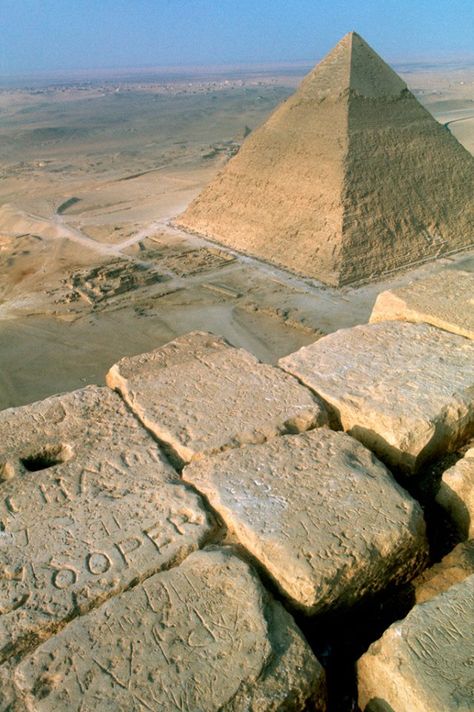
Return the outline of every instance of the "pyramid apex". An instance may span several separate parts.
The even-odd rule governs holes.
[[[407,87],[406,83],[397,74],[371,47],[356,31],[349,33],[351,40],[350,89],[357,94],[370,98],[395,97],[400,95]]]
[[[348,47],[349,48],[351,48],[351,44],[353,39],[356,38],[360,40],[364,41],[362,37],[354,30],[347,32],[339,41],[338,45],[344,45]]]
[[[300,85],[300,95],[321,100],[329,96],[335,98],[346,94],[349,90],[354,94],[369,98],[397,97],[408,88],[405,83],[396,73],[370,46],[356,31],[351,31],[346,34],[312,71],[307,76]]]

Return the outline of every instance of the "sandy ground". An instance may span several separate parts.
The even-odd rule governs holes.
[[[0,408],[18,405],[90,383],[101,383],[109,366],[120,357],[154,348],[193,328],[214,331],[270,362],[335,329],[367,321],[377,294],[394,283],[401,284],[446,266],[473,268],[473,255],[458,255],[359,289],[335,290],[295,276],[174,229],[169,225],[238,147],[246,133],[266,118],[271,109],[291,92],[299,77],[295,74],[267,75],[170,83],[130,81],[0,90],[0,389]],[[403,76],[426,106],[474,153],[474,68],[417,68],[407,68]]]

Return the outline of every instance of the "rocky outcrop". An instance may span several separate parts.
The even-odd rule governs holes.
[[[119,397],[106,388],[89,387],[66,395],[50,398],[32,405],[0,412],[0,456],[2,475],[0,486],[0,570],[2,575],[0,593],[0,660],[51,635],[68,621],[135,583],[181,560],[208,540],[215,528],[214,520],[198,497],[181,483],[153,440],[128,411]]]
[[[308,614],[354,605],[366,595],[375,593],[395,582],[402,582],[412,577],[424,562],[426,546],[421,508],[407,493],[398,486],[384,466],[365,448],[347,435],[322,428],[305,434],[280,437],[266,444],[229,451],[191,464],[184,469],[183,477],[200,491],[224,520],[233,539],[243,546],[279,589],[292,606]]]
[[[332,409],[344,429],[371,449],[390,466],[413,474],[423,463],[442,453],[456,449],[474,430],[474,344],[469,340],[424,324],[415,324],[393,321],[340,330],[280,360],[279,365],[317,393]]]
[[[474,273],[455,269],[446,269],[427,278],[413,282],[406,286],[385,291],[379,294],[375,303],[370,319],[372,323],[394,319],[418,323],[428,323],[450,332],[469,338],[474,340],[474,311],[472,302],[474,291]]]
[[[474,448],[470,448],[462,459],[443,473],[441,484],[436,499],[438,503],[447,511],[457,528],[460,536],[464,539],[474,538]]]
[[[9,698],[39,712],[55,712],[68,709],[115,710],[153,710],[165,712],[203,710],[210,712],[282,711],[295,712],[310,708],[318,712],[325,711],[325,674],[289,614],[264,589],[250,568],[226,549],[193,553],[184,563],[170,571],[155,575],[74,622],[8,670],[11,682]]]
[[[174,340],[150,353],[123,359],[110,369],[106,379],[109,386],[119,391],[132,409],[179,463],[188,462],[198,455],[250,443],[263,442],[281,433],[302,431],[327,423],[327,415],[322,403],[292,377],[269,365],[261,363],[246,350],[233,348],[223,339],[208,333],[194,332]]]
[[[375,278],[383,274],[443,254],[468,248],[473,245],[474,203],[474,158],[460,145],[446,127],[439,125],[391,68],[355,33],[349,33],[303,81],[296,93],[281,105],[262,126],[252,132],[239,151],[176,221],[182,226],[240,251],[335,286]]]
[[[472,683],[472,652],[474,648],[474,629],[473,622],[474,600],[474,575],[429,601],[415,606],[406,618],[393,624],[376,643],[372,644],[367,652],[358,662],[359,704],[364,712],[386,711],[397,712],[467,712],[472,709],[473,696]]]

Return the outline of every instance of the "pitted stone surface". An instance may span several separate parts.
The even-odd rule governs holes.
[[[106,388],[89,387],[69,394],[50,398],[32,405],[0,412],[0,456],[2,479],[0,486],[0,659],[45,638],[70,619],[130,585],[180,560],[208,538],[214,526],[199,497],[181,483],[151,437],[128,411],[119,397]]]
[[[471,448],[461,460],[443,473],[441,485],[436,498],[437,502],[447,511],[456,525],[460,534],[464,538],[474,538],[474,448]]]
[[[472,668],[472,659],[474,648],[474,575],[442,594],[425,603],[416,605],[405,619],[392,625],[358,662],[359,706],[363,711],[389,709],[397,712],[469,712],[473,709],[474,691]]]
[[[446,269],[425,279],[414,282],[407,286],[385,291],[379,294],[375,303],[370,319],[371,323],[389,320],[400,320],[418,323],[425,322],[446,330],[469,338],[474,340],[474,273],[460,270]]]
[[[231,712],[302,711],[311,697],[318,712],[324,711],[324,672],[290,616],[264,589],[250,567],[224,548],[191,554],[179,567],[156,575],[72,623],[25,658],[11,673],[15,696],[37,712],[56,712],[61,709],[127,712],[131,710]]]
[[[412,583],[415,590],[416,603],[421,603],[427,601],[474,574],[474,539],[459,544],[438,563],[422,572]]]
[[[205,495],[229,528],[230,537],[242,545],[274,581],[291,605],[309,614],[354,604],[366,594],[381,590],[392,581],[405,581],[416,573],[425,556],[424,520],[419,505],[397,484],[384,466],[363,445],[346,435],[323,428],[302,434],[283,436],[265,444],[233,450],[191,463],[183,472],[183,477]]]
[[[415,324],[393,321],[340,330],[280,360],[278,364],[317,393],[335,410],[344,429],[371,449],[389,465],[414,473],[422,463],[440,453],[452,450],[474,431],[474,342],[425,324]]]
[[[193,332],[176,339],[150,353],[123,359],[110,369],[106,379],[109,386],[121,392],[126,401],[142,421],[181,463],[191,461],[197,454],[214,452],[248,443],[258,443],[284,432],[300,432],[327,422],[325,410],[319,400],[292,377],[269,365],[261,363],[245,350],[232,347],[222,338],[204,332]]]

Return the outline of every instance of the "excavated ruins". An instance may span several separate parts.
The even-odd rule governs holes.
[[[178,225],[237,250],[330,285],[338,286],[375,279],[386,273],[467,248],[474,244],[474,158],[417,100],[397,74],[355,33],[349,33],[304,80],[295,94],[282,104],[262,126],[249,135],[238,153],[177,220]]]

